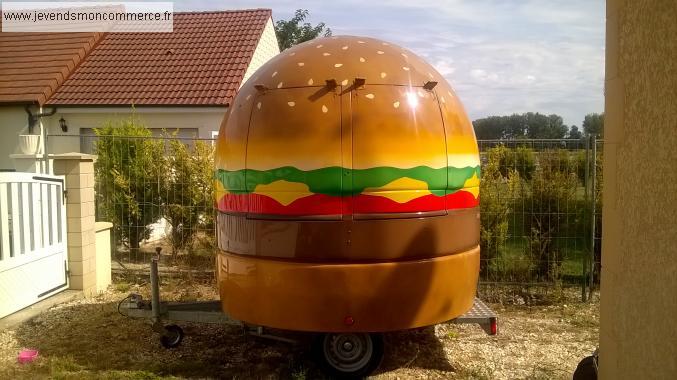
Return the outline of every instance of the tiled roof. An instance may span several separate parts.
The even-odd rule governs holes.
[[[36,103],[43,104],[74,70],[102,37],[100,33],[6,33],[0,33],[0,103]]]
[[[46,103],[50,105],[228,105],[237,91],[266,25],[273,12],[268,9],[204,12],[174,13],[174,33],[108,33],[84,61]]]

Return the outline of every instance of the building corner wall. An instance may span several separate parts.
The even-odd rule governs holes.
[[[242,80],[241,85],[245,83],[253,74],[257,70],[265,63],[276,55],[280,53],[278,42],[276,36],[272,18],[269,18],[263,31],[253,55],[250,63],[246,71]]]
[[[14,153],[18,153],[19,135],[24,134],[27,127],[27,115],[23,106],[7,105],[0,105],[0,128],[2,128],[2,139],[0,139],[0,169],[10,170],[15,168],[12,160],[9,156]]]
[[[658,379],[677,378],[677,330],[672,322],[677,312],[677,178],[677,37],[677,3],[673,0],[607,0],[607,25],[605,103],[605,123],[602,272],[601,276],[600,379]]]

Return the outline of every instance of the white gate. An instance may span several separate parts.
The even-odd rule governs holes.
[[[0,318],[33,304],[68,287],[66,245],[66,212],[63,176],[38,175],[32,173],[0,172]]]

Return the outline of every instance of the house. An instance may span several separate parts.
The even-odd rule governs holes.
[[[179,130],[179,136],[205,138],[215,137],[227,109],[241,85],[262,65],[279,52],[270,9],[175,13],[173,33],[0,33],[0,119],[6,138],[0,141],[0,169],[13,169],[13,161],[7,156],[17,152],[18,136],[27,132],[30,117],[35,121],[32,133],[44,133],[47,143],[40,143],[42,152],[57,153],[80,151],[88,152],[91,146],[82,136],[93,134],[93,129],[110,120],[127,118],[132,111],[158,135],[162,129]]]
[[[42,106],[47,100],[91,51],[103,35],[97,33],[0,33],[0,125],[2,126],[4,139],[0,139],[0,169],[13,169],[9,154],[16,152],[19,134],[25,133],[29,123],[27,109],[34,115],[41,112]],[[40,119],[34,119],[35,127],[39,133]]]

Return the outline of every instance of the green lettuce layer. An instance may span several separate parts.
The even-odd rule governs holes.
[[[287,166],[268,170],[260,170],[246,169],[230,171],[220,169],[216,170],[216,177],[228,191],[235,193],[252,193],[258,185],[266,185],[279,180],[285,180],[289,182],[298,182],[306,184],[313,193],[335,196],[355,195],[363,192],[365,188],[380,187],[400,178],[407,177],[426,182],[430,191],[436,195],[441,196],[463,188],[465,181],[475,175],[480,176],[480,166],[459,168],[453,167],[435,169],[425,166],[419,166],[406,169],[391,167],[380,167],[365,169],[348,169],[336,166],[304,171],[291,166]]]

